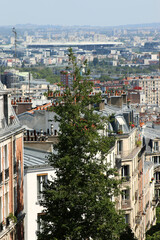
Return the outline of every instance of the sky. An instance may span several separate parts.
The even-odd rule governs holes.
[[[7,25],[26,24],[31,23],[29,24],[48,25],[46,24],[55,25],[62,25],[67,26],[80,25],[103,26],[115,26],[131,24],[156,23],[160,22],[160,0],[2,0],[0,6],[1,10],[0,17],[0,25],[3,26]]]

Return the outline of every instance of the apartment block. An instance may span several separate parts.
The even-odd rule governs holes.
[[[116,140],[115,147],[108,154],[108,158],[112,157],[111,158],[113,162],[118,170],[119,176],[122,180],[121,190],[121,194],[116,200],[116,208],[121,210],[124,214],[126,224],[129,224],[137,239],[141,240],[145,240],[145,232],[156,222],[156,218],[154,196],[155,196],[154,189],[154,182],[150,179],[153,179],[154,173],[154,167],[152,162],[145,162],[145,145],[143,141],[141,132],[137,128],[138,124],[137,117],[129,106],[123,106],[121,108],[114,106],[108,105],[104,107],[103,114],[105,115],[112,116],[111,122],[109,124],[108,128],[111,133],[109,134],[116,134]]]
[[[131,85],[134,87],[140,87],[144,93],[145,95],[145,104],[156,105],[160,105],[160,77],[158,76],[144,76],[140,77],[135,77],[135,78],[130,80]]]
[[[149,180],[155,183],[155,192],[154,205],[158,206],[156,205],[159,203],[160,197],[160,136],[160,130],[152,128],[146,127],[143,130],[143,135],[145,140],[146,146],[146,151],[145,155],[146,161],[150,161],[153,163],[154,167],[154,176]]]
[[[8,240],[13,239],[23,240],[24,238],[23,234],[24,234],[23,220],[25,215],[23,211],[24,206],[23,203],[23,130],[15,114],[11,105],[10,97],[10,93],[8,91],[4,91],[1,86],[0,95],[0,239]]]
[[[61,82],[64,87],[71,87],[73,83],[73,76],[71,72],[67,71],[61,71]]]
[[[55,173],[53,168],[50,166],[46,160],[47,152],[39,149],[24,148],[24,153],[24,197],[25,195],[24,202],[24,208],[26,213],[25,222],[25,240],[34,240],[38,239],[36,234],[38,230],[39,232],[41,228],[41,217],[43,208],[44,207],[40,206],[40,201],[44,200],[43,199],[43,195],[42,192],[44,188],[43,185],[47,180],[52,180],[52,177],[55,177]]]

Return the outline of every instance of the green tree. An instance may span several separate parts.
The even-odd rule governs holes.
[[[98,58],[97,57],[93,59],[93,65],[96,66],[99,62]]]
[[[50,165],[55,169],[56,177],[45,185],[44,198],[41,204],[44,208],[44,213],[42,217],[43,224],[41,232],[38,233],[38,240],[88,240],[86,239],[106,240],[119,239],[121,233],[124,229],[124,220],[122,215],[115,210],[115,206],[112,198],[119,193],[119,182],[115,177],[116,173],[115,169],[111,169],[106,163],[106,155],[111,147],[114,145],[114,138],[99,134],[104,128],[103,119],[94,111],[93,104],[95,103],[99,104],[101,100],[100,95],[89,97],[90,92],[92,92],[92,85],[85,76],[81,77],[80,70],[76,63],[71,49],[69,49],[69,61],[72,65],[74,82],[73,83],[72,89],[66,88],[64,95],[59,101],[59,105],[55,106],[54,110],[57,114],[56,121],[59,121],[59,141],[54,147],[55,152],[49,158]]]
[[[136,240],[138,239],[134,237],[134,234],[129,226],[127,225],[124,231],[125,232],[122,232],[120,236],[120,240]]]
[[[146,239],[149,240],[156,240],[160,239],[160,207],[157,207],[156,210],[156,216],[157,218],[156,225],[151,226],[151,227],[146,233]]]

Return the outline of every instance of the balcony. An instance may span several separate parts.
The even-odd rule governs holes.
[[[131,208],[131,201],[128,199],[124,199],[126,200],[122,200],[122,209],[126,209]]]
[[[8,179],[9,177],[9,168],[5,169],[5,179]]]

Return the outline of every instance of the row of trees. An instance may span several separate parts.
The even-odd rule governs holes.
[[[42,228],[38,235],[38,240],[87,240],[92,239],[99,240],[134,239],[134,236],[130,229],[126,227],[123,215],[121,212],[116,211],[113,199],[118,196],[120,182],[116,179],[117,174],[116,170],[111,168],[106,162],[106,155],[114,143],[115,139],[104,134],[100,134],[100,131],[104,131],[104,121],[108,121],[95,112],[93,105],[101,103],[101,97],[99,94],[89,98],[90,91],[92,93],[92,84],[87,79],[87,74],[82,78],[79,67],[77,65],[71,48],[69,50],[69,63],[73,70],[73,77],[75,80],[72,89],[66,88],[64,95],[59,101],[59,104],[54,107],[54,110],[57,114],[55,121],[59,122],[59,142],[54,147],[54,153],[48,158],[50,165],[55,169],[56,177],[49,181],[45,184],[44,199],[41,204],[44,208],[42,219],[43,223]]]
[[[143,66],[143,65],[135,67],[123,66],[111,66],[110,63],[111,60],[107,58],[100,61],[99,62],[98,58],[95,58],[90,64],[90,66],[95,73],[99,73],[107,76],[110,75],[123,75],[125,76],[129,74],[149,74],[152,72],[157,72],[159,67],[157,63],[157,65],[146,66]]]

